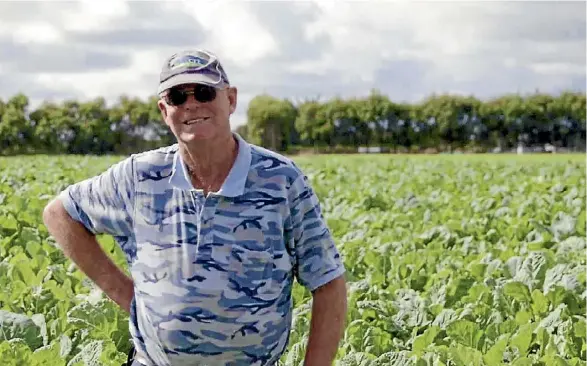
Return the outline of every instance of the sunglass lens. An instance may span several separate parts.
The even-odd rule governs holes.
[[[168,97],[168,101],[171,105],[175,105],[175,106],[183,104],[187,99],[187,93],[184,91],[176,89],[170,89],[167,96]]]
[[[196,100],[202,103],[204,103],[209,102],[214,100],[216,96],[216,90],[214,87],[206,85],[199,85],[195,87],[194,92],[194,96]]]

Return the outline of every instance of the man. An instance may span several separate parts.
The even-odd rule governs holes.
[[[117,304],[130,313],[129,325],[136,353],[133,365],[157,366],[200,365],[275,365],[287,346],[291,320],[291,291],[294,278],[313,292],[312,316],[305,366],[331,365],[343,332],[347,304],[343,264],[321,212],[319,202],[304,174],[292,161],[276,153],[248,143],[230,129],[229,118],[237,106],[237,89],[231,85],[221,64],[214,54],[201,50],[176,53],[166,61],[160,76],[158,107],[165,122],[177,139],[177,144],[133,155],[116,164],[100,175],[72,185],[46,206],[43,215],[45,224],[66,255]],[[100,248],[95,238],[97,234],[112,234],[124,251],[131,275],[131,279],[112,263]]]

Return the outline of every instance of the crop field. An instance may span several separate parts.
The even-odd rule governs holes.
[[[346,329],[337,358],[337,365],[374,366],[415,366],[583,365],[587,357],[586,320],[585,159],[584,155],[406,156],[316,156],[295,158],[309,177],[321,201],[324,213],[346,263],[349,294],[349,310]],[[41,212],[48,200],[69,184],[99,173],[121,158],[113,157],[32,156],[0,159],[0,365],[5,366],[27,366],[122,365],[130,346],[126,314],[98,291],[76,267],[62,255],[42,224]],[[297,284],[294,290],[295,313],[288,351],[282,359],[282,365],[302,365],[310,321],[310,294]],[[112,239],[104,236],[99,241],[116,262],[125,268],[124,258]]]

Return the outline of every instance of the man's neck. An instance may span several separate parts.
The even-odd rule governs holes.
[[[235,161],[238,151],[238,145],[232,133],[226,137],[205,143],[199,143],[195,146],[180,145],[180,154],[187,167],[192,183],[196,188],[203,189],[206,193],[212,190],[218,190],[228,175]]]

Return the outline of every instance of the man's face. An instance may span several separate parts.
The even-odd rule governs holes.
[[[194,84],[184,84],[166,91],[157,104],[165,122],[180,142],[188,143],[200,140],[210,140],[230,132],[230,125],[229,118],[236,108],[237,94],[236,88],[232,87],[221,89],[215,89],[215,98],[211,100],[210,96],[214,94],[214,90],[206,86]],[[188,92],[188,96],[182,95],[182,92]],[[197,101],[199,95],[203,100]]]

